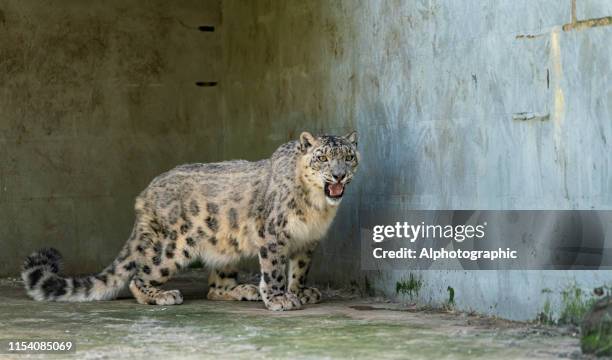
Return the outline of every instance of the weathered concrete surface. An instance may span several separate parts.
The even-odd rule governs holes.
[[[216,81],[220,63],[220,45],[214,32],[198,32],[198,25],[218,25],[221,19],[218,1],[181,1],[179,6],[163,1],[109,1],[92,3],[70,0],[49,2],[0,0],[0,244],[0,274],[16,274],[24,256],[38,247],[52,245],[60,249],[66,257],[68,270],[89,271],[98,270],[112,259],[129,235],[133,221],[133,200],[154,176],[181,163],[219,160],[222,125],[218,111],[219,97],[217,87],[196,87],[195,81]]]
[[[575,13],[569,0],[493,2],[432,0],[400,1],[254,1],[247,3],[232,0],[222,2],[224,70],[223,103],[226,150],[235,157],[251,148],[252,157],[265,156],[275,142],[291,138],[302,130],[342,133],[355,127],[360,133],[363,159],[359,175],[350,186],[339,215],[312,269],[318,280],[338,284],[355,283],[394,296],[396,283],[408,277],[408,271],[362,273],[359,261],[359,230],[373,216],[398,221],[408,209],[612,209],[611,153],[610,142],[612,135],[611,48],[612,25],[563,31],[563,25],[593,17],[610,16],[609,1],[577,0]],[[548,306],[554,319],[563,311],[563,292],[575,286],[582,289],[586,301],[593,287],[609,284],[611,272],[517,271],[500,272],[428,271],[415,274],[423,280],[423,288],[413,300],[439,306],[448,301],[448,286],[456,289],[456,307],[516,319],[533,319]],[[244,128],[260,136],[244,139]]]
[[[441,358],[452,359],[494,358],[513,359],[549,359],[563,357],[580,358],[577,338],[565,330],[460,314],[421,312],[388,303],[378,303],[366,300],[332,300],[297,311],[276,313],[265,310],[261,303],[235,302],[215,302],[203,300],[205,277],[189,275],[168,286],[181,289],[187,296],[184,305],[167,307],[146,306],[138,305],[133,299],[77,304],[34,302],[26,298],[19,283],[0,280],[0,340],[41,338],[75,341],[77,353],[61,358],[73,358],[194,359],[211,358],[254,359],[284,358],[301,359],[340,358],[423,359]]]

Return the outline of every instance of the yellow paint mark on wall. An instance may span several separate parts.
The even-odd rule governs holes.
[[[576,20],[572,14],[572,22],[565,24],[561,27],[563,31],[570,31],[574,30],[578,31],[591,28],[604,26],[608,26],[612,25],[612,16],[603,17],[584,20]],[[529,40],[537,38],[546,35],[546,33],[540,33],[536,34],[519,34],[514,37],[518,40]],[[555,31],[554,29],[551,31]]]
[[[606,17],[592,19],[576,21],[568,24],[563,25],[563,31],[580,30],[595,27],[612,25],[612,16],[608,16]]]
[[[554,27],[550,34],[550,52],[551,80],[551,87],[553,91],[553,108],[551,112],[553,127],[554,147],[555,145],[556,162],[560,167],[561,175],[564,183],[565,197],[569,200],[569,193],[567,185],[567,156],[564,145],[563,128],[563,124],[565,117],[565,103],[564,94],[562,86],[563,70],[562,63],[560,39],[561,27]]]
[[[553,105],[553,112],[552,110],[553,120],[556,125],[561,125],[564,118],[565,110],[565,104],[563,90],[561,85],[562,73],[563,72],[561,59],[560,36],[559,28],[556,28],[551,31],[550,38],[551,42],[550,55],[550,60],[552,71],[552,75],[551,84],[554,92]]]

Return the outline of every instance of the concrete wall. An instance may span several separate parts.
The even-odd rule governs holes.
[[[394,296],[396,283],[409,277],[409,272],[362,272],[359,265],[359,226],[381,218],[396,220],[412,209],[612,209],[611,151],[612,127],[611,57],[609,17],[598,26],[580,21],[612,15],[611,2],[579,0],[543,1],[346,1],[223,1],[224,105],[228,141],[229,152],[238,157],[248,147],[254,157],[264,156],[279,142],[305,130],[341,133],[355,127],[360,133],[363,159],[358,179],[351,184],[336,222],[322,247],[313,271],[319,281],[334,284],[367,283],[374,290]],[[534,319],[548,300],[556,317],[562,309],[561,292],[574,285],[588,291],[610,281],[612,272],[577,271],[426,271],[414,274],[425,284],[415,299],[398,299],[442,306],[448,299],[447,286],[454,287],[456,307],[516,319]],[[261,137],[244,139],[241,131],[247,122],[249,133],[259,133]]]
[[[180,163],[220,159],[222,126],[219,110],[219,91],[217,87],[196,87],[196,81],[218,81],[221,51],[217,33],[198,31],[199,25],[219,25],[220,10],[218,1],[180,1],[180,6],[166,1],[120,1],[86,2],[75,0],[50,1],[22,0],[0,0],[0,224],[0,275],[15,274],[26,254],[42,246],[56,246],[65,254],[68,271],[94,271],[112,260],[129,235],[133,221],[133,200],[154,176]]]
[[[363,159],[359,176],[350,187],[334,227],[321,247],[313,271],[317,281],[335,285],[366,284],[377,291],[394,296],[396,282],[409,276],[407,272],[362,272],[359,261],[359,227],[375,215],[399,219],[409,209],[612,209],[610,140],[612,136],[611,49],[612,26],[577,21],[612,15],[609,1],[567,0],[484,2],[475,0],[387,1],[259,1],[183,2],[170,6],[161,1],[89,6],[65,0],[59,5],[0,0],[0,47],[0,77],[1,140],[0,207],[4,221],[0,236],[8,251],[0,253],[0,273],[12,273],[24,253],[45,243],[62,248],[74,269],[93,270],[110,260],[126,237],[133,218],[131,200],[154,175],[178,163],[236,158],[259,159],[303,130],[337,133],[358,129]],[[429,271],[418,274],[425,282],[417,300],[438,306],[448,299],[447,286],[455,287],[457,307],[518,319],[535,318],[548,296],[557,312],[561,309],[560,292],[574,282],[586,289],[606,283],[610,272],[443,272]],[[218,25],[214,33],[199,32],[193,28],[204,23]],[[216,88],[193,87],[197,80],[220,82]],[[544,287],[553,292],[543,297]]]

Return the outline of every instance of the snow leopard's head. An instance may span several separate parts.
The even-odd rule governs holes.
[[[323,191],[328,204],[333,205],[338,205],[345,192],[346,185],[350,183],[358,166],[360,156],[357,150],[357,133],[354,131],[344,136],[325,135],[315,136],[307,132],[303,132],[300,136],[300,148],[303,154],[303,162],[308,168],[309,175],[306,176],[316,187]]]

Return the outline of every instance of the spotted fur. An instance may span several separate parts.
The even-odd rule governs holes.
[[[211,269],[208,298],[215,300],[263,300],[267,308],[273,310],[299,309],[302,304],[319,302],[322,296],[317,289],[306,286],[306,279],[313,251],[333,220],[346,185],[352,180],[359,161],[356,132],[343,136],[314,136],[305,131],[298,141],[291,141],[279,147],[269,159],[253,162],[240,160],[217,163],[182,165],[157,177],[137,198],[135,204],[136,220],[130,237],[116,259],[97,275],[66,277],[61,275],[59,251],[45,248],[29,256],[24,263],[22,276],[28,295],[37,300],[76,301],[105,300],[115,298],[118,292],[127,285],[138,302],[144,304],[169,305],[182,303],[182,296],[178,290],[161,290],[160,286],[192,261],[202,259]],[[238,283],[237,262],[247,257],[258,257],[262,274],[259,286]],[[334,189],[332,197],[329,190],[330,185]]]

